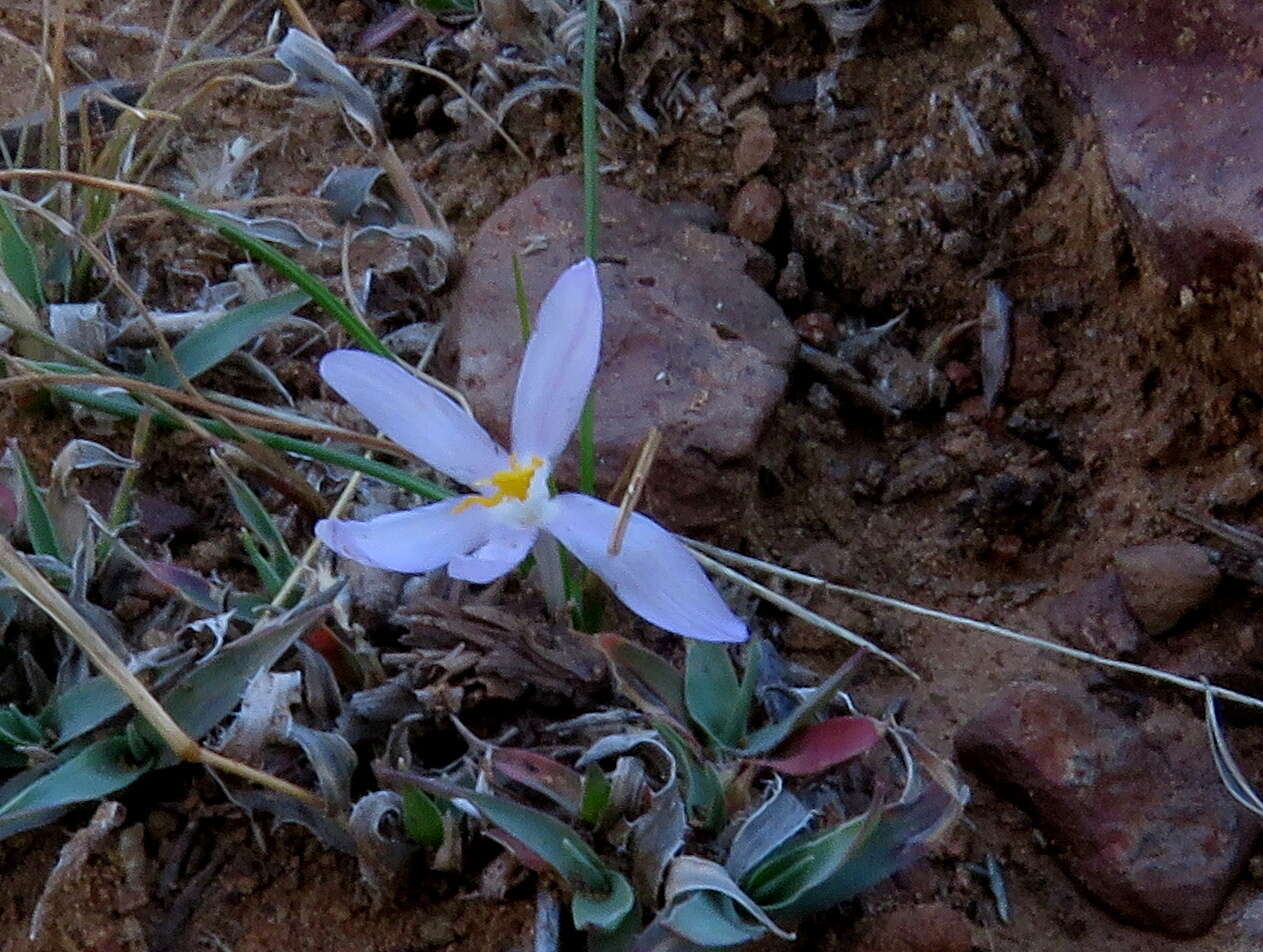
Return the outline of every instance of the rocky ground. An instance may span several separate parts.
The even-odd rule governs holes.
[[[1263,496],[1260,281],[1263,13],[1241,0],[888,1],[858,36],[834,35],[808,5],[687,0],[673,5],[636,4],[622,49],[605,64],[601,273],[609,325],[596,402],[602,485],[612,485],[652,423],[665,434],[644,507],[674,528],[812,574],[1256,695],[1263,693],[1263,628],[1256,616],[1263,542],[1214,527],[1252,528]],[[869,711],[897,702],[930,748],[960,757],[975,794],[964,823],[938,852],[858,903],[808,924],[797,945],[869,952],[1251,950],[1263,942],[1259,824],[1218,782],[1197,694],[837,595],[789,588],[813,609],[901,655],[923,682],[871,664],[855,692]],[[469,884],[422,876],[386,907],[371,901],[353,864],[299,831],[251,824],[208,783],[177,772],[150,778],[122,798],[131,817],[59,895],[40,938],[26,937],[32,911],[62,842],[91,812],[1,843],[0,950],[72,948],[526,949],[534,911],[531,891],[507,889],[501,902],[469,898]],[[527,94],[502,116],[527,158],[518,158],[440,82],[370,69],[402,158],[447,217],[466,255],[463,270],[441,294],[423,296],[406,267],[390,274],[396,297],[379,303],[381,330],[443,327],[436,367],[499,432],[520,346],[510,263],[517,253],[533,302],[581,246],[577,99],[563,89]],[[264,145],[251,161],[252,195],[287,197],[286,214],[319,228],[319,213],[304,204],[332,166],[363,159],[336,113],[306,98],[229,83],[180,121],[155,183],[179,189],[195,164],[240,134]],[[169,464],[147,466],[148,531],[202,571],[241,572],[230,509],[209,467],[188,466],[173,446]],[[144,263],[154,303],[176,310],[234,260],[172,219],[137,207],[116,238],[125,261]],[[81,2],[66,53],[93,77],[144,78],[165,22],[161,4]],[[471,83],[493,111],[526,72],[531,31],[452,36],[419,22],[383,48],[406,59],[434,44],[432,63]],[[0,404],[0,424],[42,469],[75,430],[73,422]],[[832,636],[772,610],[757,619],[793,658],[824,671],[848,654]],[[352,0],[306,5],[331,46],[347,51],[387,10]],[[1257,713],[1225,703],[1220,712],[1247,777],[1263,780],[1263,733]],[[331,406],[313,374],[314,353],[275,350],[267,360],[309,407]],[[0,117],[22,116],[30,63],[6,56]],[[35,43],[38,9],[0,9],[0,27]],[[223,42],[239,51],[261,43],[270,4]],[[378,613],[389,616],[404,580],[377,578]],[[337,255],[308,262],[336,281]],[[549,66],[567,82],[575,65],[563,56]],[[378,491],[364,507],[402,501]],[[385,650],[398,631],[374,628]],[[190,19],[216,5],[189,2]]]

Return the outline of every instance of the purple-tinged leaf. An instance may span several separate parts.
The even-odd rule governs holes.
[[[882,733],[879,723],[871,718],[859,716],[844,716],[809,725],[796,733],[769,757],[753,759],[754,763],[769,767],[782,774],[793,776],[809,776],[829,769],[866,752],[880,740]]]
[[[510,748],[493,748],[490,754],[490,761],[493,769],[499,775],[521,784],[551,800],[572,816],[578,815],[583,796],[583,779],[577,771],[546,756],[529,750]]]
[[[154,560],[144,560],[143,565],[148,574],[161,585],[178,593],[193,605],[206,611],[218,613],[224,608],[210,583],[196,572],[173,563]]]

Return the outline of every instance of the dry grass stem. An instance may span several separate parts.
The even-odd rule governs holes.
[[[623,493],[618,516],[607,546],[608,555],[615,556],[619,554],[630,518],[639,501],[662,440],[661,431],[655,426],[650,429],[643,442],[635,464]]]
[[[944,612],[832,582],[691,539],[682,539],[705,564],[718,565],[707,554],[731,564],[763,571],[784,579],[842,594],[936,620],[966,627],[1089,663],[1176,685],[1182,688],[1254,708],[1263,709],[1263,700],[1254,697],[1158,669],[1105,657],[996,625]]]

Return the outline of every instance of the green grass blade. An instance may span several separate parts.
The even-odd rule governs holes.
[[[25,235],[16,216],[7,202],[0,200],[0,266],[31,307],[40,308],[46,304],[39,267],[34,248]]]
[[[310,301],[310,295],[303,291],[292,291],[233,309],[209,324],[191,333],[174,346],[173,354],[184,376],[191,380],[219,363],[271,325],[292,315],[295,310]],[[181,380],[173,368],[164,364],[156,364],[144,374],[144,380],[171,388],[180,386]]]

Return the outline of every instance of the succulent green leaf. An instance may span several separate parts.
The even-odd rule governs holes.
[[[478,793],[437,779],[379,768],[378,774],[387,782],[398,787],[416,786],[430,794],[470,802],[486,820],[528,848],[558,873],[573,890],[603,895],[611,891],[616,874],[606,866],[578,833],[558,820],[538,810],[492,795]]]
[[[441,812],[433,799],[418,787],[408,786],[401,791],[403,803],[402,815],[405,834],[415,842],[430,848],[438,848],[444,841],[444,826]]]
[[[719,748],[731,747],[739,743],[747,722],[738,716],[742,693],[726,644],[686,639],[685,698],[689,716]],[[745,712],[747,717],[749,712],[748,703]]]
[[[590,763],[583,776],[582,795],[579,810],[579,818],[588,824],[597,825],[601,821],[610,802],[612,786],[604,771],[595,763]]]
[[[679,938],[704,948],[729,948],[743,946],[763,936],[767,932],[762,926],[742,921],[732,901],[721,895],[711,892],[697,892],[678,902],[659,918],[660,924]]]
[[[778,926],[756,902],[742,890],[721,864],[699,857],[686,855],[677,858],[672,864],[664,892],[667,909],[672,910],[682,898],[698,894],[704,894],[719,897],[718,907],[727,912],[730,919],[745,924],[737,912],[758,924],[760,934],[764,929],[785,940],[792,940],[794,935]],[[674,931],[679,931],[672,926],[669,914],[664,923]]]
[[[271,325],[292,315],[294,311],[311,300],[310,295],[303,291],[292,291],[232,309],[213,321],[187,335],[172,348],[172,353],[184,376],[191,380],[219,363]],[[155,363],[144,373],[144,379],[156,384],[169,387],[180,386],[180,377],[168,363]]]
[[[577,891],[570,902],[575,929],[589,929],[599,932],[618,932],[626,919],[635,914],[635,897],[627,880],[619,873],[612,873],[609,889],[603,894]]]

